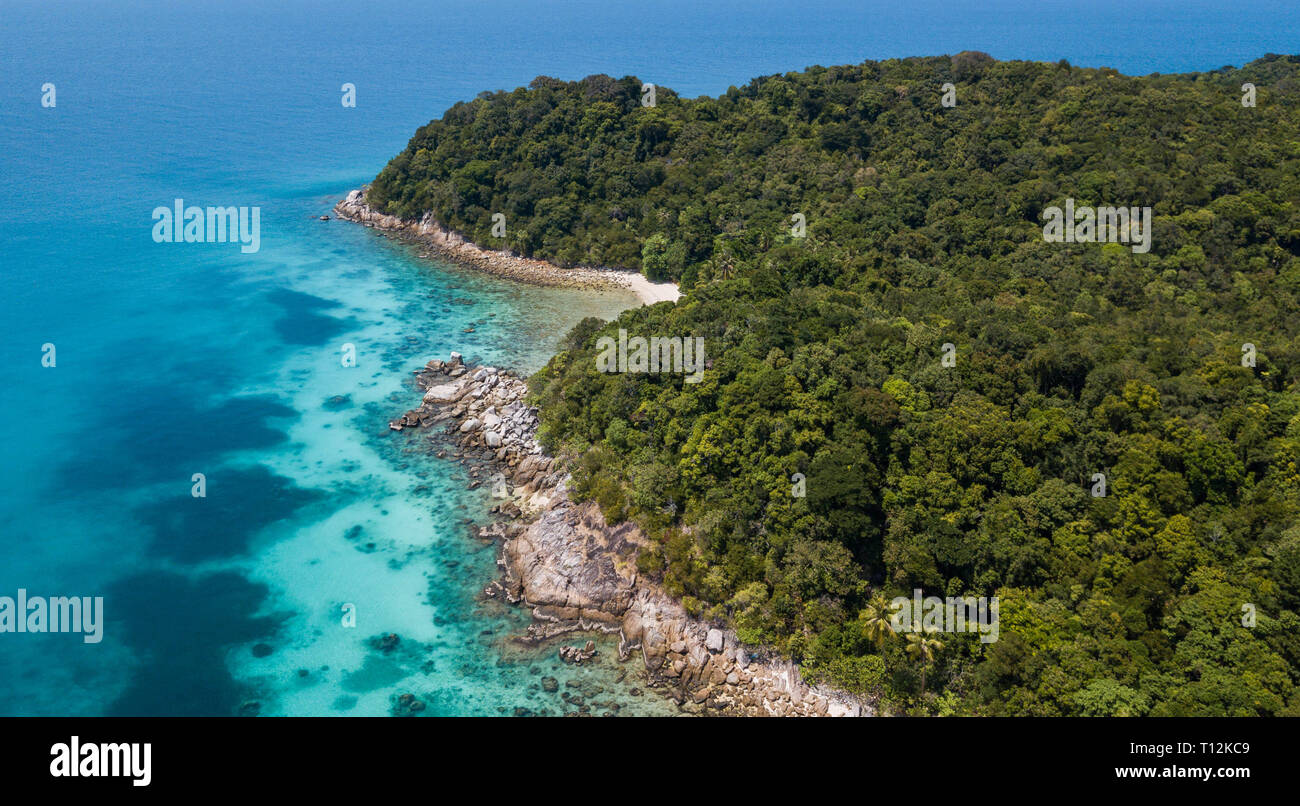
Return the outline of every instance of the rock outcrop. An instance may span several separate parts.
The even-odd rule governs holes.
[[[618,635],[621,659],[640,654],[650,686],[659,687],[688,712],[757,715],[869,715],[870,707],[846,693],[805,683],[794,663],[741,644],[733,631],[694,618],[652,581],[637,573],[636,556],[649,541],[633,523],[608,525],[595,504],[571,502],[566,492],[567,474],[536,442],[537,412],[525,403],[525,381],[493,367],[468,367],[455,352],[447,362],[432,360],[416,376],[424,395],[421,405],[390,424],[393,429],[439,425],[476,481],[488,473],[494,496],[502,500],[492,509],[507,518],[481,530],[479,535],[500,540],[503,577],[486,592],[530,607],[534,620],[523,640],[539,642],[576,631],[598,631]],[[561,651],[567,661],[587,660],[590,644],[582,650],[570,646]]]

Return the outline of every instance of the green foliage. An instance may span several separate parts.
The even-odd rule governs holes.
[[[639,81],[595,76],[570,84],[540,77],[528,88],[482,96],[424,127],[373,183],[369,200],[397,216],[433,215],[476,240],[486,240],[492,210],[508,213],[512,249],[560,262],[616,265],[683,282],[682,301],[627,311],[614,323],[584,322],[531,384],[548,448],[574,455],[574,495],[597,501],[609,519],[636,519],[656,538],[642,565],[695,612],[728,618],[744,639],[790,652],[810,674],[880,698],[887,708],[923,713],[1228,715],[1300,712],[1300,531],[1300,140],[1300,57],[1268,57],[1234,71],[1136,78],[1061,65],[962,56],[874,62],[759,78],[718,98],[681,99],[660,86],[656,109],[639,107]],[[917,588],[936,595],[1000,596],[1001,640],[943,634],[940,645],[911,642],[872,626],[880,600]],[[1120,204],[1154,207],[1153,249],[1144,255],[1120,245],[1044,243],[1039,212],[1070,197],[1081,205]],[[710,365],[699,384],[674,374],[599,374],[594,343],[621,328],[636,336],[703,336]],[[1248,80],[1261,88],[1259,108],[1242,109],[1239,86]],[[936,87],[956,83],[958,107],[940,108]],[[791,214],[807,216],[807,238],[791,237]],[[1107,475],[1107,496],[1089,495],[1096,472]],[[956,345],[956,367],[941,366],[944,343]],[[1241,365],[1244,343],[1257,346],[1255,366]],[[794,473],[805,475],[806,497],[791,495]],[[1258,625],[1243,625],[1243,605],[1257,608]]]

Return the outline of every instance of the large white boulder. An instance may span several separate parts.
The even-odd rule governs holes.
[[[423,398],[424,402],[429,403],[446,403],[456,401],[460,396],[464,386],[459,382],[450,382],[431,387],[427,390]]]

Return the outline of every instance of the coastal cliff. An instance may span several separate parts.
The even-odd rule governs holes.
[[[525,381],[493,367],[469,367],[453,352],[450,361],[430,361],[415,379],[424,393],[421,405],[389,423],[391,429],[436,428],[435,440],[443,439],[469,467],[474,486],[489,482],[500,503],[492,509],[504,517],[479,533],[500,540],[503,577],[484,592],[529,607],[535,620],[522,640],[539,643],[570,632],[597,631],[618,635],[621,660],[640,655],[649,685],[664,691],[687,712],[738,715],[870,715],[871,707],[844,693],[805,682],[792,662],[743,645],[732,631],[697,620],[636,568],[636,555],[648,540],[632,523],[609,525],[594,504],[572,502],[566,493],[567,472],[536,443],[537,412],[525,403]]]

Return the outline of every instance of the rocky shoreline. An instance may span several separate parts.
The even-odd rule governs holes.
[[[337,217],[383,231],[419,244],[448,260],[492,274],[535,285],[601,290],[616,288],[638,291],[640,275],[631,272],[585,267],[562,268],[548,262],[528,258],[506,251],[485,249],[467,240],[461,235],[444,227],[428,213],[418,220],[400,218],[380,213],[369,206],[364,199],[366,188],[351,190],[333,209]]]
[[[636,555],[649,541],[634,524],[607,525],[595,504],[572,502],[566,492],[568,476],[557,459],[546,455],[535,439],[537,412],[525,403],[525,381],[495,367],[468,367],[455,352],[447,362],[432,360],[415,377],[424,394],[421,405],[389,423],[391,429],[435,428],[434,441],[445,441],[440,457],[450,451],[468,467],[473,487],[488,483],[499,502],[492,510],[502,517],[480,531],[480,536],[500,540],[503,576],[484,592],[530,608],[534,619],[522,641],[543,642],[568,633],[596,631],[618,635],[620,660],[640,654],[649,687],[660,689],[687,713],[762,716],[873,715],[872,707],[841,691],[805,683],[794,663],[740,643],[734,632],[695,619],[653,582],[637,572]],[[560,651],[566,661],[580,663],[591,657],[592,643],[582,648],[566,647]]]

